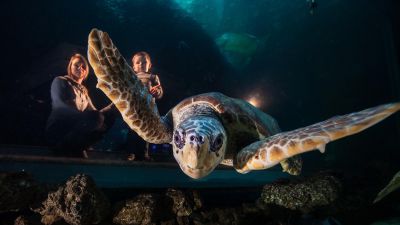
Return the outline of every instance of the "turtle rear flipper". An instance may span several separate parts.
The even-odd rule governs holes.
[[[287,132],[279,133],[263,140],[254,143],[247,146],[240,151],[235,159],[234,164],[235,169],[239,172],[244,173],[255,170],[267,169],[290,157],[313,150],[318,149],[323,153],[325,150],[325,145],[330,142],[362,131],[386,118],[392,114],[400,110],[400,103],[394,103],[375,107],[358,112],[341,116],[337,116],[322,122],[302,128]]]
[[[106,95],[116,106],[122,115],[123,119],[129,126],[133,130],[146,141],[152,143],[169,143],[172,138],[172,134],[170,126],[161,119],[156,105],[152,97],[147,89],[136,76],[131,68],[120,53],[106,32],[103,32],[97,29],[92,29],[89,35],[88,42],[88,55],[89,61],[94,70],[98,80],[97,87],[103,91]]]
[[[303,160],[302,162],[302,158],[300,155],[296,155],[294,156],[293,156],[284,160],[280,161],[281,166],[283,170],[283,172],[286,172],[292,175],[300,175],[302,168]]]

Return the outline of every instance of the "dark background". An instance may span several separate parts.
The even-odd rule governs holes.
[[[134,52],[142,50],[149,52],[152,57],[155,72],[159,74],[166,94],[158,103],[160,113],[164,114],[184,97],[210,91],[219,91],[233,97],[246,98],[252,95],[262,96],[263,102],[262,109],[277,119],[283,130],[290,130],[321,121],[335,115],[344,114],[381,104],[400,100],[399,59],[400,2],[395,0],[318,1],[318,7],[311,15],[306,0],[287,1],[269,0],[233,0],[224,2],[224,13],[217,25],[203,19],[213,10],[206,6],[207,0],[203,0],[193,15],[203,18],[202,24],[171,1],[142,0],[132,1],[87,1],[71,0],[66,1],[8,1],[2,4],[2,51],[0,87],[1,91],[1,126],[0,143],[15,145],[46,145],[43,135],[45,123],[51,108],[49,89],[52,79],[56,76],[66,74],[66,67],[70,56],[77,52],[86,54],[87,36],[92,28],[96,27],[109,33],[114,42],[128,61]],[[363,133],[329,144],[323,157],[315,152],[305,156],[313,162],[305,165],[347,166],[351,168],[370,163],[399,163],[400,127],[399,116],[395,115]],[[262,49],[255,54],[250,64],[239,70],[225,61],[214,42],[215,38],[225,32],[249,33],[259,38],[268,36]],[[109,102],[95,86],[96,82],[92,70],[87,85],[96,106],[100,108]]]

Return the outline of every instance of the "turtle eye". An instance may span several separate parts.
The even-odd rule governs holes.
[[[174,143],[177,148],[182,149],[185,143],[184,136],[184,132],[179,132],[178,130],[174,132]]]
[[[219,134],[215,139],[211,145],[210,148],[211,151],[214,152],[218,151],[221,147],[223,143],[223,135],[221,134]]]

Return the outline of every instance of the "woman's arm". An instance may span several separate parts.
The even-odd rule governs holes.
[[[55,77],[53,81],[51,87],[51,91],[52,107],[55,108],[66,107],[70,108],[74,108],[76,109],[75,99],[76,97],[74,92],[73,89],[65,78],[61,77]]]

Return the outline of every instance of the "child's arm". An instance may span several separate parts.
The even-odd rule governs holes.
[[[154,75],[151,83],[152,85],[153,86],[149,90],[153,97],[156,97],[154,98],[158,99],[162,98],[163,94],[163,90],[158,75]]]

